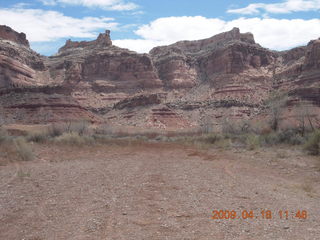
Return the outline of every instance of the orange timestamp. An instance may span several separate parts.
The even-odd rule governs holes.
[[[233,210],[213,210],[212,213],[211,219],[216,220],[234,220],[238,219],[242,220],[261,219],[271,220],[275,218],[283,219],[287,220],[292,219],[302,219],[304,220],[308,218],[308,212],[305,210],[290,211],[286,210],[273,211],[269,210],[253,211],[255,210],[243,210],[239,211]]]

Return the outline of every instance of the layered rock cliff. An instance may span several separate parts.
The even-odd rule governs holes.
[[[6,123],[17,123],[34,124],[59,121],[72,121],[78,119],[86,119],[87,121],[96,122],[100,121],[99,117],[88,111],[83,107],[71,96],[71,92],[62,81],[56,81],[51,77],[50,68],[46,66],[47,58],[42,56],[30,49],[28,41],[26,39],[25,34],[16,32],[10,28],[5,26],[0,26],[0,103],[1,107],[0,112],[0,121]]]
[[[0,88],[6,88],[14,86],[26,86],[35,85],[45,83],[47,78],[44,74],[40,74],[45,72],[45,67],[43,62],[43,58],[38,54],[29,48],[29,44],[26,38],[25,34],[16,32],[10,28],[5,26],[0,26]]]
[[[162,87],[162,82],[158,77],[153,63],[149,55],[145,54],[138,54],[129,50],[120,48],[112,45],[110,38],[110,32],[106,31],[104,34],[100,34],[96,40],[85,42],[73,42],[68,40],[55,56],[49,57],[46,61],[46,65],[49,69],[52,79],[56,82],[61,82],[73,89],[72,94],[83,106],[97,111],[113,106],[116,102],[136,93],[143,91],[151,91]]]
[[[140,127],[181,128],[201,126],[210,120],[211,124],[218,126],[227,119],[243,120],[252,119],[264,114],[268,114],[267,100],[277,91],[288,95],[283,118],[288,119],[294,117],[294,106],[303,104],[314,107],[313,112],[318,114],[320,69],[320,40],[313,40],[308,45],[281,52],[273,51],[262,47],[256,43],[251,33],[240,33],[239,29],[235,28],[228,32],[219,34],[207,39],[195,41],[183,41],[167,46],[157,47],[151,50],[149,54],[139,54],[113,45],[108,31],[99,35],[96,40],[77,42],[68,40],[55,56],[47,57],[41,56],[30,49],[24,34],[18,33],[7,27],[0,26],[0,92],[1,114],[9,121],[27,123],[39,123],[59,121],[68,121],[74,119],[85,119],[89,121]]]
[[[26,38],[26,35],[23,33],[18,33],[11,28],[7,26],[3,25],[0,25],[0,37],[2,40],[6,40],[19,44],[23,45],[27,47],[30,47],[29,42]]]

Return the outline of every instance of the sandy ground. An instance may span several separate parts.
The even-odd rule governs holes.
[[[191,147],[157,143],[127,146],[103,146],[81,147],[38,145],[32,145],[37,156],[35,160],[28,162],[13,162],[0,167],[0,240],[85,239],[135,240],[166,239],[189,240],[222,239],[315,239],[320,239],[320,182],[319,159],[307,156],[293,148],[273,149],[263,149],[248,151],[239,149],[227,150],[212,149],[208,150],[201,150]],[[237,212],[237,219],[211,219],[213,210],[233,210]],[[242,219],[242,211],[253,211],[254,215],[253,219]],[[306,219],[294,218],[299,210],[306,210],[308,215]],[[270,210],[273,214],[271,219],[262,219],[262,210]],[[279,210],[289,211],[289,219],[280,219]]]

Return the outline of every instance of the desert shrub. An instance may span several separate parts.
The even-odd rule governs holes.
[[[265,145],[270,146],[278,144],[279,142],[278,134],[276,132],[273,132],[269,133],[260,135],[260,141],[262,145]]]
[[[67,125],[64,123],[54,123],[50,125],[48,129],[48,135],[51,137],[57,137],[62,135],[63,133],[67,132]]]
[[[298,129],[287,129],[280,131],[278,134],[278,142],[280,143],[284,143],[292,145],[298,145],[302,144],[305,140],[304,139],[300,134]]]
[[[113,139],[113,137],[109,135],[101,134],[93,134],[92,137],[94,141],[94,142],[103,143],[110,143]]]
[[[48,135],[51,137],[57,137],[62,135],[65,133],[76,133],[82,136],[83,135],[89,135],[89,123],[86,121],[82,120],[80,121],[76,121],[64,123],[54,123],[49,126],[48,131]]]
[[[17,153],[21,159],[21,160],[25,161],[29,161],[34,159],[34,155],[31,148],[30,147],[24,138],[20,137],[13,140],[13,144],[15,147]]]
[[[184,144],[188,144],[194,145],[201,148],[212,148],[210,147],[224,148],[229,147],[230,140],[225,138],[224,135],[211,133],[211,134],[194,135],[190,136],[183,136],[167,137],[166,136],[165,141],[170,142],[174,142]]]
[[[50,136],[48,131],[43,131],[45,132],[37,133],[32,133],[28,135],[26,139],[27,139],[28,142],[30,142],[43,143],[49,140]]]
[[[201,144],[214,144],[218,141],[222,139],[222,136],[217,134],[212,133],[210,134],[203,134],[199,136],[195,135],[196,136],[182,136],[170,137],[170,140],[177,142],[182,142],[194,144],[194,143]]]
[[[306,143],[305,142],[304,148],[309,154],[314,155],[319,155],[320,153],[320,130],[316,130],[316,131],[310,134]]]
[[[73,133],[77,133],[81,136],[88,135],[89,133],[89,123],[86,121],[82,120],[80,121],[70,122],[68,126],[68,132]]]
[[[230,143],[234,146],[241,147],[245,147],[249,149],[249,150],[253,150],[261,146],[261,140],[259,135],[252,133],[244,133],[240,134],[226,134],[224,138],[229,139]]]
[[[0,129],[0,151],[1,155],[8,159],[13,160],[18,160],[29,161],[34,159],[34,155],[32,149],[24,137],[18,137],[9,136],[7,132],[3,129]]]
[[[114,130],[110,125],[106,124],[102,124],[100,125],[96,128],[95,129],[95,134],[102,135],[110,135],[114,134]]]
[[[222,133],[227,136],[231,136],[240,135],[246,134],[254,132],[254,130],[251,124],[248,120],[236,121],[230,121],[225,119],[222,123]]]
[[[260,147],[261,143],[260,141],[260,137],[257,135],[254,134],[250,134],[246,136],[246,145],[249,150],[254,150]]]
[[[227,149],[231,147],[232,145],[232,143],[230,139],[225,138],[221,138],[219,141],[215,142],[214,146],[218,148]]]
[[[277,131],[279,127],[281,121],[281,117],[283,109],[286,105],[288,100],[288,97],[286,93],[280,91],[276,91],[272,93],[270,98],[266,100],[266,102],[265,103],[269,110],[270,114],[270,121],[269,123],[272,130]]]
[[[267,119],[262,119],[264,120],[254,121],[256,122],[251,122],[250,128],[250,132],[259,135],[264,135],[272,133],[273,131],[269,125]]]
[[[218,141],[222,139],[222,136],[217,134],[209,134],[201,136],[200,136],[198,141],[199,141],[209,144],[214,144]]]
[[[230,135],[237,134],[238,132],[236,128],[235,123],[232,123],[226,119],[222,122],[222,133],[226,135]]]
[[[5,129],[1,128],[0,129],[0,144],[11,141],[12,139],[12,137],[8,135],[7,131]]]
[[[303,137],[299,131],[299,129],[285,129],[277,132],[273,132],[266,134],[262,134],[260,135],[261,143],[264,145],[273,145],[280,144],[299,145],[305,143],[306,139],[307,138]]]
[[[60,143],[72,145],[82,145],[93,144],[95,143],[95,139],[93,137],[89,136],[83,136],[79,135],[79,133],[72,132],[70,133],[65,133],[53,139],[55,143]]]

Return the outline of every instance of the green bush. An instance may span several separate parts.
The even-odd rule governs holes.
[[[301,136],[299,131],[297,130],[299,129],[286,129],[278,133],[278,142],[280,143],[284,143],[292,145],[301,145],[303,142],[304,144],[305,139]]]
[[[304,148],[309,154],[314,155],[319,155],[320,153],[320,130],[316,130],[316,131],[309,135],[308,139],[304,146]]]
[[[272,132],[268,134],[263,134],[260,136],[261,140],[261,143],[264,145],[273,145],[280,144],[299,145],[304,144],[306,140],[297,129],[287,129],[277,132]]]

